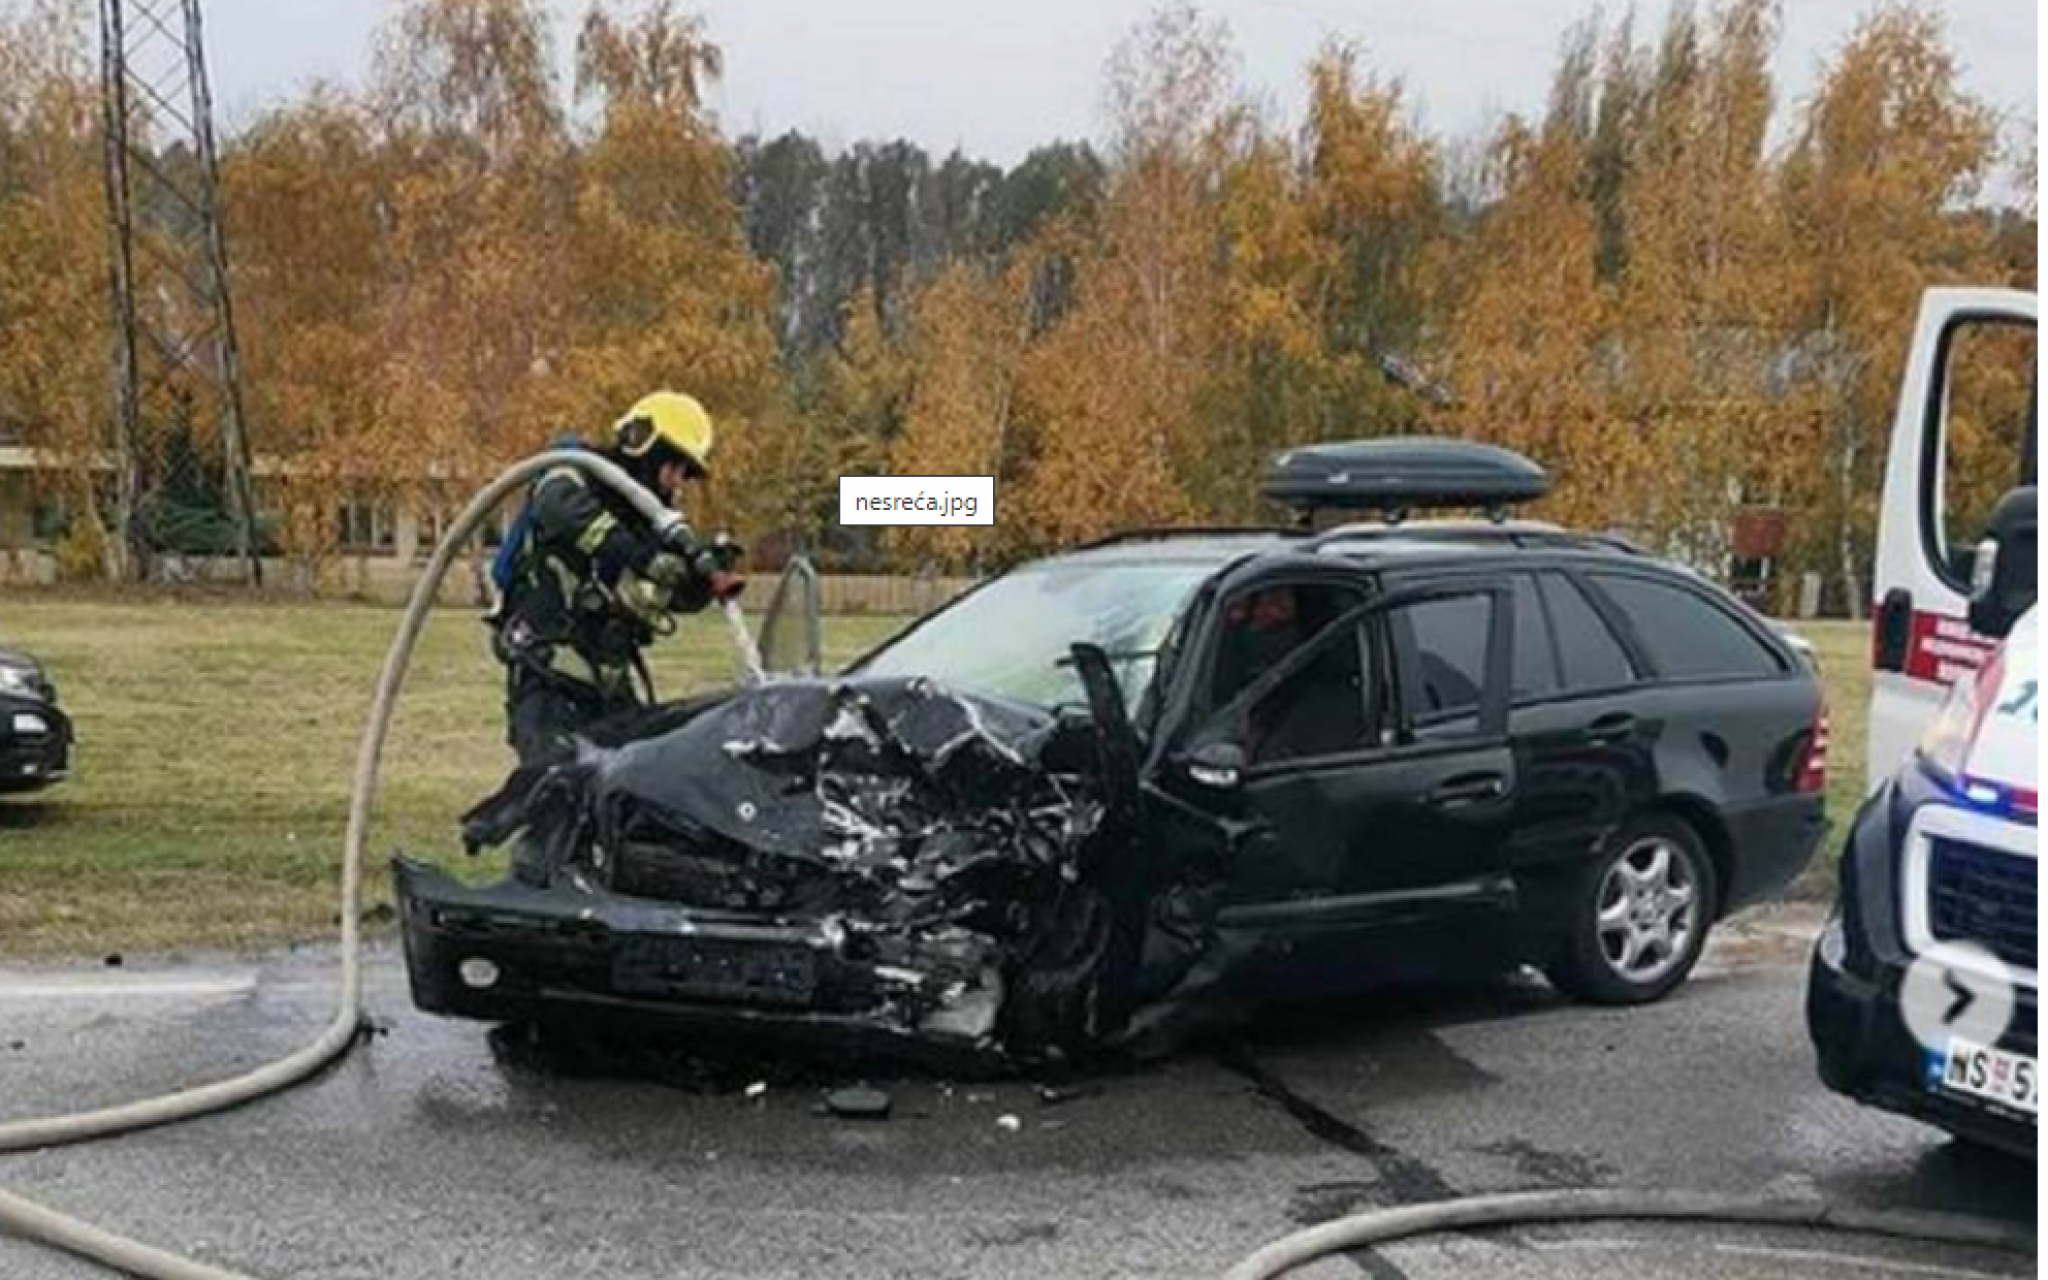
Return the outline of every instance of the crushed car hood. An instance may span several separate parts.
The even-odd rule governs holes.
[[[839,981],[821,983],[813,1001],[842,1012],[959,1034],[959,1009],[974,1005],[973,1032],[1027,1053],[1092,1031],[1090,986],[1108,938],[1100,900],[1087,885],[1090,867],[1110,831],[1093,722],[951,689],[931,679],[789,680],[742,691],[718,702],[651,713],[592,733],[569,760],[520,771],[464,820],[472,847],[520,840],[528,880],[555,894],[585,895],[599,920],[614,904],[657,902],[699,911],[700,919],[802,925],[826,940]]]
[[[919,891],[992,859],[1038,870],[1072,870],[1102,819],[1100,788],[1051,753],[1060,723],[1046,711],[954,691],[932,680],[792,680],[754,689],[693,713],[643,718],[637,730],[613,731],[614,745],[586,742],[572,761],[515,774],[504,790],[469,814],[464,829],[472,844],[498,844],[522,828],[565,862],[587,852],[593,871],[606,871],[635,845],[655,841],[743,858],[764,875],[829,873]]]

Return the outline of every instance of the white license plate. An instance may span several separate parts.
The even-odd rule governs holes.
[[[1985,1100],[2031,1115],[2038,1115],[2039,1076],[2035,1058],[1953,1037],[1944,1053],[1928,1053],[1926,1086],[1932,1091],[1953,1093]]]

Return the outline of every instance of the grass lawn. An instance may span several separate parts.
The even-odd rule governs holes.
[[[1815,868],[1832,868],[1839,851],[1839,843],[1864,795],[1869,706],[1872,683],[1869,623],[1830,621],[1795,624],[1798,631],[1813,643],[1817,651],[1825,685],[1832,730],[1827,804],[1831,828],[1823,857],[1816,860]],[[1834,882],[1830,871],[1824,885],[1831,891]],[[1816,873],[1809,871],[1806,881],[1813,882]]]
[[[72,778],[41,797],[0,798],[0,955],[144,951],[175,946],[242,945],[321,936],[334,929],[333,895],[355,747],[376,675],[400,614],[393,608],[363,605],[164,601],[127,603],[30,593],[0,603],[0,640],[38,655],[50,668],[80,735]],[[501,854],[471,862],[460,853],[456,817],[500,782],[512,760],[502,741],[502,679],[474,613],[444,608],[429,627],[411,671],[386,756],[371,845],[367,902],[389,901],[384,855],[397,848],[495,873]],[[1838,825],[1859,799],[1868,690],[1867,632],[1861,625],[1821,623],[1802,628],[1820,649],[1835,723],[1830,807]],[[693,618],[651,653],[658,688],[669,696],[731,679],[735,661],[721,618]],[[841,618],[826,623],[828,660],[842,662],[896,630],[900,619]]]
[[[355,752],[377,673],[401,614],[395,608],[335,603],[113,602],[29,593],[0,602],[0,642],[32,652],[47,665],[80,735],[70,779],[40,796],[0,798],[0,955],[151,950],[176,945],[238,945],[321,936],[335,928],[334,890]],[[413,662],[387,749],[371,838],[366,902],[390,900],[384,855],[398,848],[483,871],[496,869],[502,854],[469,860],[460,851],[457,816],[502,781],[513,760],[503,741],[502,678],[475,613],[447,608],[432,620]],[[730,680],[736,666],[723,619],[706,614],[649,653],[658,690],[668,696]],[[830,619],[825,634],[828,661],[847,660],[899,628],[900,619]]]

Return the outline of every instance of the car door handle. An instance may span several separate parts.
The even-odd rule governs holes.
[[[1440,808],[1456,808],[1487,802],[1504,796],[1508,789],[1507,780],[1503,774],[1489,772],[1456,776],[1440,784],[1428,793],[1427,802]]]
[[[1584,731],[1585,738],[1591,743],[1610,743],[1624,740],[1633,734],[1636,724],[1635,716],[1625,712],[1617,712],[1600,716],[1590,723]]]

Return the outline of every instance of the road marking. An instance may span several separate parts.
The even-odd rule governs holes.
[[[31,999],[178,998],[239,995],[254,991],[257,984],[253,974],[238,977],[210,979],[162,979],[135,977],[113,980],[100,979],[45,979],[24,983],[11,983],[0,975],[0,999]]]

